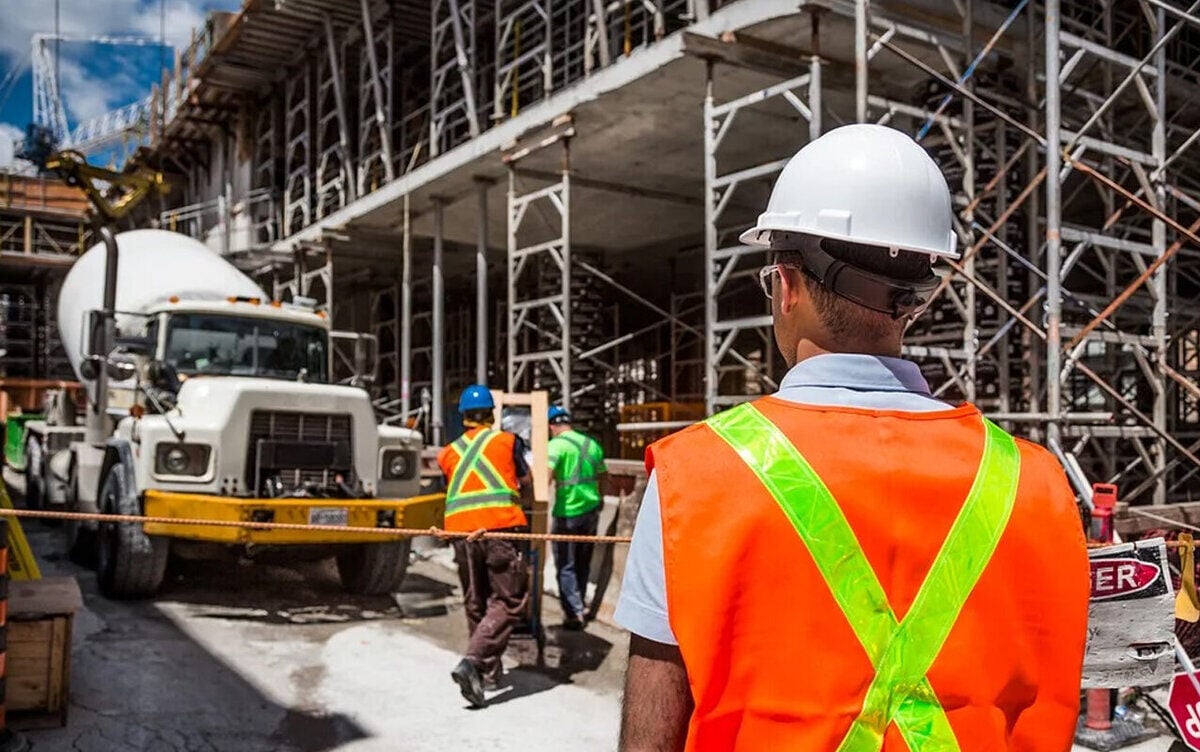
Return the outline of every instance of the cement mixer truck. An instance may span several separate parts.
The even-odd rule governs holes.
[[[322,525],[323,531],[166,523],[66,524],[73,555],[94,561],[103,593],[116,598],[147,597],[160,587],[172,547],[193,552],[214,545],[239,548],[243,554],[280,546],[302,548],[307,555],[333,555],[343,587],[357,594],[381,594],[398,589],[409,560],[409,541],[361,531],[329,531],[329,527],[365,528],[424,527],[441,524],[442,497],[420,495],[420,433],[377,423],[367,391],[331,382],[330,321],[314,304],[273,302],[253,281],[195,239],[162,230],[137,230],[116,235],[115,300],[105,301],[106,249],[102,243],[80,257],[64,279],[57,318],[65,349],[87,393],[89,422],[77,421],[67,399],[52,400],[46,420],[27,423],[27,485],[33,502],[71,511],[210,521]],[[114,342],[109,352],[97,352],[96,342]]]

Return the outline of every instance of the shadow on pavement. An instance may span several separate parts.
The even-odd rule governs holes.
[[[522,660],[522,664],[509,672],[505,678],[505,687],[487,701],[489,705],[496,705],[549,690],[558,685],[573,683],[573,674],[594,671],[602,664],[613,648],[612,642],[587,632],[575,632],[549,626],[546,631],[547,642],[542,665],[536,665],[536,658],[530,661],[528,653],[537,649],[522,643],[510,645],[510,653]]]
[[[315,561],[276,559],[250,562],[225,557],[210,559],[173,559],[159,599],[188,604],[197,617],[275,625],[328,623],[335,624],[396,618],[417,619],[440,616],[449,612],[444,600],[454,591],[451,586],[414,572],[407,575],[399,593],[386,596],[360,596],[347,593],[342,587],[333,562],[327,559]]]
[[[94,573],[73,564],[62,554],[62,530],[30,522],[24,529],[41,562],[44,575],[75,576],[84,595],[84,609],[77,614],[73,637],[71,703],[66,727],[25,732],[35,751],[115,752],[119,750],[191,750],[236,749],[240,752],[326,752],[370,735],[347,716],[286,707],[271,700],[241,674],[187,635],[154,601],[116,602],[99,595]],[[226,581],[225,592],[241,590],[239,585]]]

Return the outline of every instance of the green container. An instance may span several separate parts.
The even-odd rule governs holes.
[[[25,422],[42,419],[43,415],[35,413],[22,413],[20,414],[9,414],[5,423],[5,435],[4,456],[6,464],[19,471],[24,470],[25,460],[24,456],[25,448]]]

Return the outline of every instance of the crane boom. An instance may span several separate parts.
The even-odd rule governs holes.
[[[143,168],[131,173],[118,172],[89,164],[83,154],[74,150],[64,150],[53,155],[47,162],[47,169],[59,173],[67,184],[82,189],[86,194],[100,223],[108,224],[127,215],[135,205],[152,193],[165,193],[170,190],[161,173]],[[116,194],[111,196],[105,191],[105,185]]]

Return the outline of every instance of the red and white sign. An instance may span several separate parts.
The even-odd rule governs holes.
[[[1174,677],[1169,696],[1169,709],[1172,716],[1184,741],[1190,749],[1200,752],[1200,695],[1188,674],[1178,674]]]
[[[1096,601],[1125,596],[1142,591],[1150,587],[1160,575],[1159,566],[1133,558],[1109,558],[1090,560],[1091,580],[1091,600]]]

